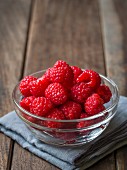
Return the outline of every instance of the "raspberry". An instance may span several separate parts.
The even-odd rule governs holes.
[[[28,97],[24,97],[20,102],[20,106],[24,108],[25,110],[30,111],[30,106],[31,108],[32,103],[35,98],[34,96],[30,96]]]
[[[33,123],[36,123],[37,121],[37,119],[31,116],[27,115],[24,113],[23,112],[23,117],[29,121]]]
[[[85,70],[82,74],[78,76],[77,81],[78,82],[84,82],[91,87],[95,89],[99,87],[101,82],[101,78],[100,78],[99,74],[92,70]]]
[[[49,81],[50,79],[50,72],[52,68],[48,68],[43,76],[45,76]]]
[[[36,124],[43,126],[45,126],[45,121],[44,120],[40,120],[36,122],[38,123]]]
[[[75,141],[76,137],[76,133],[74,132],[65,132],[59,133],[61,132],[56,132],[55,135],[55,137],[59,138],[66,141],[67,144],[70,144],[75,142],[76,140]]]
[[[31,112],[36,115],[39,116],[43,116],[41,117],[46,116],[47,113],[48,115],[48,113],[52,108],[53,106],[50,100],[45,98],[46,97],[39,97],[35,98],[31,106]]]
[[[62,111],[56,108],[53,108],[55,109],[51,110],[47,118],[58,120],[65,120],[65,117]],[[64,123],[61,122],[47,121],[46,124],[47,127],[52,128],[62,128]]]
[[[50,78],[52,82],[56,83],[60,83],[67,88],[71,88],[73,83],[73,79],[74,75],[72,70],[71,67],[64,61],[60,60],[56,62],[54,66],[50,71]]]
[[[48,86],[50,84],[49,80],[45,77],[44,76],[40,78],[35,81],[32,81],[30,84],[30,91],[33,96],[40,97],[44,96],[45,92],[45,90]]]
[[[64,127],[64,129],[72,129],[76,128],[76,122],[67,122]]]
[[[77,128],[82,128],[90,126],[93,124],[94,124],[94,120],[84,120],[86,121],[82,121],[77,124]],[[86,118],[89,117],[86,113],[81,113],[80,119]]]
[[[26,110],[30,112],[30,110],[32,103],[35,98],[34,96],[29,96],[31,97],[26,97],[21,100],[20,102],[20,106],[24,108]],[[29,121],[34,123],[38,120],[37,119],[24,113],[22,113],[23,117]]]
[[[104,102],[103,99],[101,99],[99,95],[95,93],[91,96],[89,97],[88,97],[84,105],[85,110],[87,113],[87,114],[91,116],[97,114],[102,111],[106,109],[105,108],[103,105]]]
[[[71,66],[71,68],[73,71],[74,75],[73,84],[77,83],[76,82],[76,80],[81,73],[83,72],[79,67],[75,66]]]
[[[55,104],[55,105],[59,105],[65,103],[67,99],[67,92],[63,86],[59,83],[54,83],[50,84],[46,89],[45,92],[45,97],[51,100],[51,102]]]
[[[88,88],[88,85],[83,82],[79,83],[78,83],[72,87],[71,91],[71,95],[73,100],[79,103],[84,103],[87,98],[92,94],[92,90],[89,86]]]
[[[24,95],[26,97],[31,96],[30,87],[29,83],[30,85],[30,82],[37,80],[38,79],[32,76],[27,76],[23,78],[20,83],[19,88],[23,96]]]
[[[100,85],[98,89],[97,90],[98,95],[103,99],[105,103],[109,102],[112,95],[112,94],[108,86],[104,85]]]
[[[62,105],[60,109],[62,110],[66,118],[67,119],[71,119],[69,120],[74,119],[78,119],[80,117],[81,111],[82,110],[81,105],[77,103],[72,101],[69,101],[67,102],[63,105]]]
[[[102,117],[99,117],[95,119],[94,120],[94,124],[102,122],[106,117],[104,116],[100,116]]]

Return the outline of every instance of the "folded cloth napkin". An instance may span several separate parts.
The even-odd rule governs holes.
[[[59,147],[46,144],[36,139],[30,131],[25,125],[19,118],[16,114],[15,111],[13,111],[4,116],[5,117],[0,118],[0,131],[19,143],[22,147],[27,149],[31,152],[40,157],[51,163],[64,170],[81,169],[85,169],[92,165],[99,160],[116,149],[126,144],[127,144],[127,98],[121,96],[120,99],[117,112],[116,114],[110,123],[108,127],[98,138],[91,142],[82,146],[76,147]]]

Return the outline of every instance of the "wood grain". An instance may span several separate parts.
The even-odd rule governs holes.
[[[111,0],[104,1],[106,0],[100,0],[101,11],[102,17],[102,21],[104,49],[106,64],[107,74],[115,81],[119,88],[120,92],[120,94],[125,95],[127,94],[127,85],[126,87],[127,81],[126,77],[127,71],[127,50],[126,46],[127,42],[127,32],[126,34],[127,26],[126,18],[127,16],[127,12],[126,7],[127,9],[127,5],[126,1],[114,0],[115,1]]]
[[[1,0],[0,3],[0,56],[0,116],[2,116],[13,109],[11,95],[13,89],[20,77],[22,66],[23,57],[24,57],[25,42],[27,34],[27,26],[28,22],[29,10],[30,1],[25,2],[25,0],[18,0],[20,1],[12,0]],[[0,134],[0,170],[4,170],[9,167],[11,156],[10,150],[14,148],[12,148],[10,142],[12,142],[10,139],[1,133]],[[10,155],[9,159],[8,155]]]
[[[116,151],[116,164],[117,170],[126,170],[127,166],[127,146],[125,146],[121,148]]]
[[[103,35],[103,40],[105,52],[107,70],[108,76],[112,78],[118,84],[119,90],[121,95],[123,95],[127,96],[127,77],[126,79],[127,71],[127,31],[126,33],[127,28],[127,24],[126,20],[127,16],[127,1],[125,0],[122,1],[118,0],[101,0],[100,3],[102,19]],[[127,146],[124,146],[114,153],[116,153],[116,164],[117,170],[122,170],[127,168]]]
[[[94,165],[87,169],[88,170],[116,170],[115,167],[115,158],[113,153],[108,155],[107,156],[99,161]]]
[[[25,150],[20,146],[17,144],[15,144],[14,153],[13,152],[12,168],[10,169],[15,170],[56,170],[58,169],[54,166],[32,154],[26,150]]]
[[[77,65],[83,68],[91,68],[105,75],[105,66],[103,52],[101,32],[98,7],[98,0],[90,0],[61,0],[63,1],[55,0],[37,0],[35,2],[30,29],[29,37],[26,56],[27,58],[25,64],[24,75],[27,75],[33,72],[47,68],[52,66],[57,59],[62,59],[73,65]],[[48,169],[58,169],[52,165],[28,152],[27,150],[23,150],[19,145],[15,144],[14,148],[14,152],[12,164],[12,170],[21,169],[26,170],[33,169],[31,170]],[[102,170],[102,166],[104,170],[107,169],[114,170],[115,166],[114,155],[112,154],[106,158],[96,166],[92,166],[92,169]]]
[[[100,26],[98,15],[98,10],[97,3],[92,1],[86,0],[75,0],[74,2],[71,0],[63,0],[62,2],[58,0],[50,1],[52,0],[47,0],[40,1],[36,1],[31,27],[29,43],[27,53],[27,58],[26,65],[25,74],[29,74],[36,71],[47,68],[52,66],[56,60],[61,59],[65,60],[71,64],[76,64],[83,68],[92,68],[104,74],[104,69],[102,45],[101,40]],[[98,62],[95,61],[97,58]]]

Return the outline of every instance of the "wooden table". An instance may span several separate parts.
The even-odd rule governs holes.
[[[120,95],[127,95],[127,0],[34,0],[0,0],[0,116],[4,115],[9,111],[13,110],[13,106],[11,96],[12,91],[15,85],[23,76],[48,67],[52,66],[56,60],[61,59],[65,60],[70,64],[79,66],[83,68],[92,68],[100,73],[112,78],[118,85],[120,90]],[[0,134],[0,170],[51,170],[57,170],[58,168],[32,154],[21,147],[15,142],[1,133]],[[127,146],[124,146],[101,160],[90,168],[89,170],[127,170]]]

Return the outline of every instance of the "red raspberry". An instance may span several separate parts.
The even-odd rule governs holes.
[[[92,96],[88,97],[84,105],[85,110],[87,113],[87,114],[91,116],[97,114],[102,111],[106,109],[105,108],[103,105],[104,102],[102,98],[99,98],[101,97],[97,94],[95,92]]]
[[[91,87],[95,89],[99,87],[101,82],[101,79],[98,73],[92,70],[86,70],[80,75],[79,76],[77,79],[77,82],[84,82]]]
[[[49,80],[45,77],[44,76],[40,78],[35,81],[32,81],[30,84],[30,91],[33,96],[40,97],[44,96],[45,92],[45,90],[48,86],[50,84]]]
[[[30,106],[31,108],[32,103],[35,98],[34,96],[29,96],[31,97],[24,97],[20,102],[20,106],[24,108],[25,110],[30,111]]]
[[[65,122],[64,129],[72,129],[76,128],[76,124],[78,123],[75,122],[67,122],[66,124]]]
[[[77,124],[77,128],[82,128],[90,126],[94,124],[94,120],[90,119],[92,120],[88,120],[82,121]],[[89,117],[86,113],[81,113],[80,119],[86,118]]]
[[[20,83],[19,88],[23,96],[24,95],[26,97],[31,96],[30,88],[29,84],[31,84],[29,83],[38,79],[32,76],[27,76],[23,78]]]
[[[42,116],[43,117],[47,115],[45,114],[49,114],[48,113],[52,108],[53,106],[50,100],[45,98],[46,97],[39,97],[35,98],[31,106],[31,110],[30,111],[34,114],[38,116]]]
[[[100,116],[102,117],[99,117],[95,119],[94,120],[94,124],[96,124],[101,122],[107,117],[103,116]]]
[[[52,68],[48,68],[45,73],[42,77],[44,76],[45,77],[49,80],[50,80],[50,72]]]
[[[27,115],[24,113],[23,112],[23,117],[29,121],[33,123],[37,123],[37,119],[31,116]]]
[[[58,120],[65,120],[65,117],[62,111],[56,108],[52,109],[54,110],[51,110],[47,118]],[[64,124],[64,121],[63,123],[61,122],[47,121],[45,123],[47,127],[52,128],[62,128]]]
[[[63,84],[66,88],[71,88],[73,83],[73,76],[74,76],[73,72],[71,68],[65,61],[60,60],[56,62],[54,66],[50,71],[50,77],[51,81],[55,83],[59,83]]]
[[[112,95],[112,94],[108,86],[104,85],[100,85],[100,86],[97,90],[97,92],[102,99],[103,99],[105,103],[109,102]]]
[[[45,92],[45,97],[51,100],[51,102],[55,104],[55,105],[59,105],[65,103],[67,99],[67,92],[63,86],[59,83],[54,83],[50,84],[46,89]]]
[[[73,100],[79,103],[84,103],[87,98],[92,94],[92,88],[88,87],[88,85],[83,82],[79,83],[78,83],[72,87],[71,91],[71,95]]]
[[[20,106],[24,108],[26,110],[30,112],[30,110],[32,103],[35,98],[34,96],[29,96],[31,97],[26,97],[21,100],[20,102]],[[29,121],[33,123],[34,123],[38,120],[37,119],[24,113],[22,113],[23,117]]]
[[[61,110],[62,110],[66,118],[67,119],[71,119],[69,120],[74,119],[78,119],[80,117],[81,111],[82,110],[81,105],[77,103],[72,101],[69,101],[67,102],[61,106]]]
[[[83,72],[79,67],[75,66],[71,66],[71,68],[73,71],[74,75],[73,84],[77,83],[76,82],[76,80],[81,73]]]
[[[66,141],[66,144],[71,144],[75,142],[77,140],[75,140],[77,136],[76,137],[76,132],[65,132],[59,133],[61,132],[56,132],[55,135],[55,137],[59,138]]]
[[[37,124],[43,126],[45,126],[45,120],[41,120],[37,121]],[[41,131],[40,128],[39,130]]]

